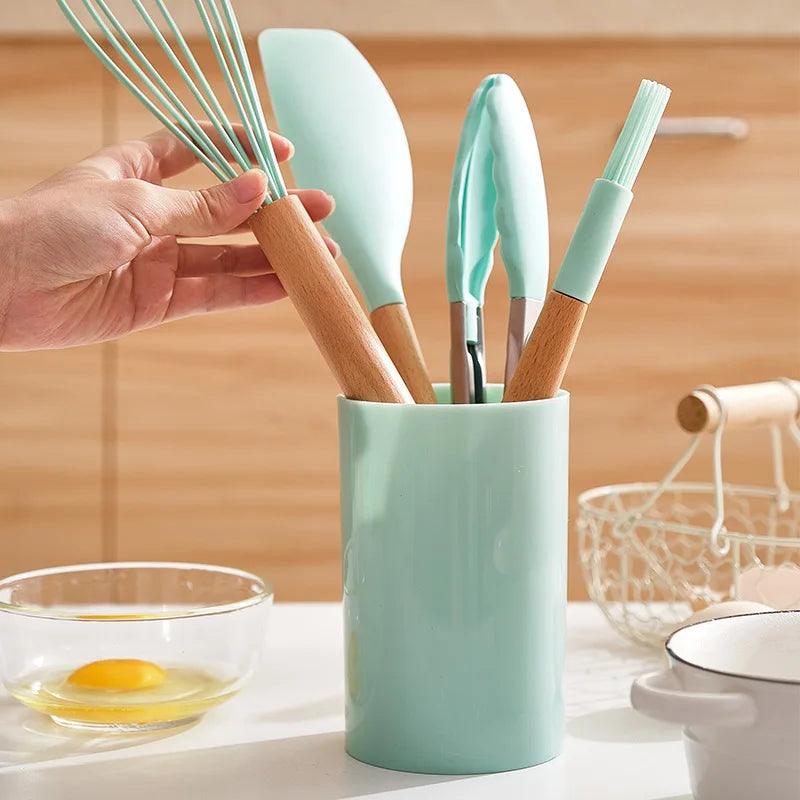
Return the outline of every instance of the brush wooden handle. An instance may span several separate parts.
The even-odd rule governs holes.
[[[352,399],[391,403],[414,403],[398,372],[372,328],[367,317],[327,248],[319,232],[296,196],[287,196],[264,207],[252,217],[249,223],[268,259],[346,396]]]
[[[502,402],[518,402],[551,398],[556,395],[560,387],[589,305],[552,289],[548,294],[540,315],[511,380],[506,387]]]
[[[800,415],[800,381],[774,381],[744,385],[716,388],[715,391],[719,404],[710,393],[701,389],[696,390],[684,397],[677,407],[678,422],[685,431],[692,433],[703,431],[711,433],[717,430],[722,420],[722,409],[725,408],[725,430],[732,428],[758,427],[776,424],[785,424]]]
[[[416,403],[425,404],[433,404],[437,402],[424,359],[407,307],[405,303],[399,303],[382,306],[372,311],[370,317],[373,327],[399,372]]]

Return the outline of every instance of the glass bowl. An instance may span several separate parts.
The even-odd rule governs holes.
[[[187,723],[234,695],[253,672],[262,654],[272,595],[271,587],[255,575],[223,567],[174,563],[111,563],[69,566],[24,573],[0,581],[0,680],[16,699],[67,727],[124,732],[159,729]]]

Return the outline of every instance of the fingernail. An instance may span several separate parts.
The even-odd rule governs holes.
[[[333,255],[334,259],[338,259],[341,255],[342,251],[340,245],[335,241],[332,242],[334,250],[334,251]]]
[[[331,204],[331,214],[336,208],[336,202],[335,198],[331,195],[326,193],[326,195],[329,200]]]
[[[295,147],[292,141],[285,137],[279,136],[280,140],[281,140],[288,151],[287,160],[291,159],[295,153]]]
[[[235,179],[232,183],[233,190],[237,201],[243,205],[247,205],[258,199],[263,199],[267,191],[267,177],[263,171],[255,169],[247,172]]]

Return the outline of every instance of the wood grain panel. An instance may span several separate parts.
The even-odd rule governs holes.
[[[0,575],[62,563],[98,560],[102,557],[102,402],[101,347],[38,353],[0,353]],[[0,43],[0,198],[23,191],[101,144],[100,69],[74,44]]]
[[[675,89],[669,110],[674,115],[738,115],[751,122],[748,140],[658,140],[642,172],[630,216],[587,320],[565,383],[572,392],[572,497],[596,484],[660,477],[686,440],[674,422],[674,404],[696,383],[739,384],[799,371],[800,355],[798,253],[798,142],[797,49],[795,43],[389,42],[360,42],[393,94],[407,127],[415,168],[415,212],[404,265],[409,304],[433,378],[447,377],[447,311],[443,276],[445,212],[451,169],[463,114],[474,88],[485,74],[502,69],[516,77],[533,111],[549,193],[553,270],[558,265],[593,179],[601,172],[641,76],[658,79]],[[289,304],[266,309],[185,322],[126,340],[120,347],[120,556],[215,560],[251,568],[272,576],[283,599],[335,597],[339,591],[335,412],[335,386]],[[501,378],[507,307],[506,280],[499,266],[486,296],[489,375]],[[768,475],[767,440],[758,434],[741,433],[728,446],[729,479],[760,482]],[[127,136],[147,132],[153,124],[132,102],[121,100],[121,133]],[[575,598],[583,592],[573,551],[570,590]],[[711,475],[703,454],[687,473],[695,478]],[[200,172],[185,180],[208,182]],[[798,477],[796,461],[788,474]]]

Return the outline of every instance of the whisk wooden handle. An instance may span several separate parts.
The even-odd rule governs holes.
[[[250,225],[266,255],[346,396],[352,399],[390,403],[413,403],[412,397],[321,237],[299,200],[294,196],[288,196],[267,205],[251,218]]]
[[[784,424],[800,416],[800,381],[774,381],[744,385],[717,388],[713,389],[719,404],[710,391],[698,389],[685,396],[677,406],[677,420],[685,431],[692,433],[703,431],[711,433],[717,430],[722,420],[724,408],[726,429],[731,428],[757,427],[775,424]]]
[[[416,403],[432,404],[437,402],[421,349],[406,305],[401,303],[382,306],[373,310],[370,315],[372,325],[404,381]]]
[[[561,385],[588,308],[587,304],[556,291],[550,290],[530,338],[521,355],[519,362],[511,380],[505,390],[503,402],[517,402],[550,398],[556,395]]]

